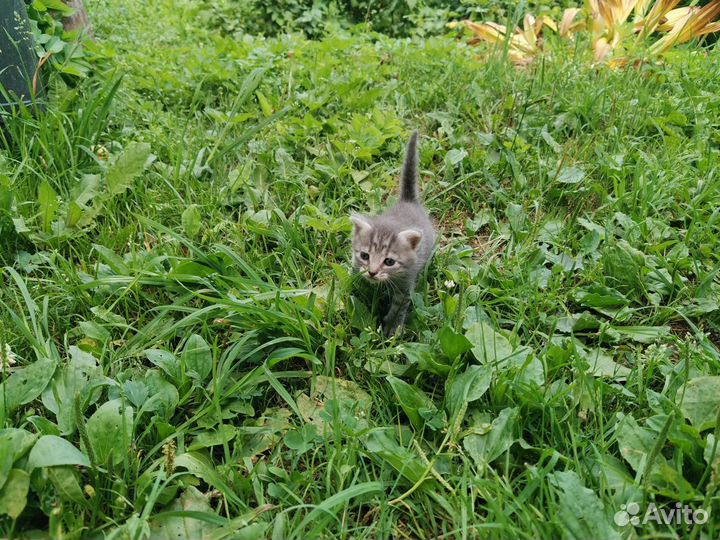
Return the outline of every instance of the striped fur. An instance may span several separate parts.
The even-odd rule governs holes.
[[[415,203],[419,203],[418,182],[418,159],[419,159],[417,146],[418,132],[414,131],[407,145],[405,161],[403,165],[400,183],[400,200],[406,202]]]
[[[404,325],[410,302],[410,294],[414,290],[418,276],[429,262],[435,243],[435,231],[429,216],[421,202],[417,184],[418,168],[417,132],[414,132],[408,144],[405,161],[401,172],[399,202],[378,216],[351,215],[354,226],[353,239],[353,264],[368,280],[387,285],[392,292],[391,305],[383,321],[383,329],[387,335],[392,335]]]

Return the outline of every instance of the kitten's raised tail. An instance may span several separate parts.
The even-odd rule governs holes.
[[[406,202],[419,203],[418,180],[418,151],[417,146],[418,132],[414,131],[407,145],[405,160],[402,171],[400,183],[400,200]]]

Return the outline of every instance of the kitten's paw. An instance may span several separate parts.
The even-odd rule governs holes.
[[[384,320],[383,325],[383,334],[387,337],[392,337],[397,335],[401,335],[404,327],[395,320],[391,321]]]

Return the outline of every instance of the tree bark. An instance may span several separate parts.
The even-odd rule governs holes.
[[[73,14],[63,19],[63,24],[65,31],[70,31],[81,30],[84,34],[93,39],[94,37],[91,24],[84,6],[83,0],[63,0],[65,4],[72,8],[74,10]]]

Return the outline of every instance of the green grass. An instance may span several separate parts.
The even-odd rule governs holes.
[[[92,9],[101,56],[94,76],[72,89],[54,80],[46,114],[10,119],[0,159],[0,342],[9,344],[18,362],[3,371],[0,443],[0,513],[0,536],[70,538],[713,538],[718,536],[718,405],[720,401],[720,230],[720,50],[679,49],[662,64],[617,71],[594,68],[563,50],[522,71],[502,60],[478,61],[473,50],[450,37],[396,41],[379,35],[337,34],[319,41],[222,36],[205,27],[201,1],[155,2],[153,8],[122,0]],[[406,136],[420,129],[422,190],[443,235],[436,256],[418,290],[409,327],[403,337],[385,341],[376,329],[382,296],[353,277],[349,264],[349,211],[379,211],[393,194]],[[615,525],[613,515],[630,502],[671,511],[677,503],[711,511],[707,524]]]

